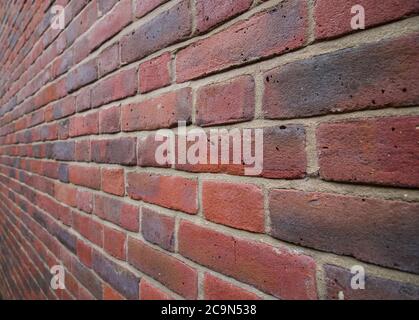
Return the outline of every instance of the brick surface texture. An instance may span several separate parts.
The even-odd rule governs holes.
[[[198,299],[202,300],[319,299],[419,299],[419,2],[415,0],[63,0],[27,1],[17,0],[0,3],[0,297],[4,299],[62,299],[147,300]],[[237,130],[240,134],[250,128],[262,130],[263,163],[260,172],[246,175],[248,164],[231,160],[244,149],[244,140],[227,148],[229,163],[161,163],[154,157],[164,137],[158,134],[159,129],[174,130],[174,151],[180,150],[183,136],[176,129],[179,121],[209,133],[212,129]],[[55,290],[50,287],[52,265],[63,265],[67,288]],[[353,5],[362,5],[365,10],[365,29],[352,29]],[[365,268],[365,289],[356,290],[351,285],[354,265]],[[55,4],[64,7],[64,28],[54,28],[51,21]],[[202,149],[209,150],[215,142],[205,139]],[[254,148],[258,141],[254,135],[249,140]],[[218,149],[217,161],[223,157]]]

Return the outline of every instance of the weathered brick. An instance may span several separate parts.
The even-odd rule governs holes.
[[[191,117],[192,101],[190,88],[186,88],[180,90],[163,94],[157,97],[139,103],[124,105],[121,112],[122,122],[122,130],[125,131],[148,130],[163,128],[169,128],[177,125],[178,121],[183,121],[190,122]]]
[[[127,269],[112,261],[96,251],[94,251],[92,261],[93,269],[103,280],[107,282],[119,292],[124,296],[129,299],[138,299],[139,295],[139,284],[140,278]]]
[[[67,77],[67,81],[66,83],[67,87],[67,91],[70,92],[74,91],[96,80],[98,76],[97,71],[96,60],[93,59],[81,65],[70,71]]]
[[[196,0],[197,23],[197,31],[202,32],[206,31],[220,23],[225,21],[230,18],[235,16],[249,9],[253,2],[252,0]]]
[[[229,81],[205,86],[199,89],[197,93],[196,118],[196,124],[200,126],[223,124],[245,121],[253,119],[254,114],[255,104],[255,91],[253,78],[250,76],[241,76]]]
[[[144,16],[146,14],[162,4],[168,1],[169,0],[134,0],[134,13],[137,18]]]
[[[149,21],[141,25],[131,33],[124,37],[121,41],[121,60],[123,63],[127,63],[144,58],[152,53],[179,41],[184,39],[191,34],[192,26],[192,20],[189,5],[189,1],[185,0],[163,12],[158,15]]]
[[[97,134],[99,133],[99,112],[93,112],[86,115],[77,115],[70,118],[69,129],[69,136],[72,137]]]
[[[261,58],[283,53],[303,46],[306,41],[306,34],[308,23],[306,2],[298,0],[288,0],[282,2],[276,7],[266,12],[257,14],[245,21],[239,22],[228,28],[216,34],[192,44],[179,52],[176,58],[176,76],[177,82],[183,82],[245,63],[251,62]]]
[[[170,67],[171,59],[171,53],[165,53],[158,57],[143,63],[139,65],[139,92],[144,93],[169,85],[171,81]]]
[[[101,52],[97,59],[98,67],[98,73],[99,77],[101,77],[115,70],[119,67],[119,44],[117,43],[108,47]]]
[[[204,278],[204,299],[207,300],[259,300],[260,298],[255,294],[237,286],[223,280],[209,273],[205,273]]]
[[[394,280],[382,278],[374,275],[370,275],[366,271],[365,282],[365,289],[354,290],[351,286],[351,280],[354,275],[347,269],[333,265],[325,265],[324,269],[326,276],[326,291],[328,299],[339,299],[339,293],[342,292],[345,300],[417,300],[419,297],[419,286],[409,283],[405,283]]]
[[[102,176],[102,190],[108,193],[120,196],[123,196],[125,191],[125,185],[124,170],[122,169],[104,168],[101,170]]]
[[[99,247],[103,247],[103,225],[94,220],[91,216],[88,216],[73,212],[73,228],[78,232],[84,237],[93,243],[99,246]]]
[[[323,179],[337,181],[346,181],[354,183],[365,183],[403,187],[419,188],[419,159],[417,155],[419,151],[419,132],[418,128],[419,122],[419,117],[413,116],[411,117],[392,117],[361,119],[356,119],[348,121],[325,123],[319,126],[317,130],[317,146],[319,157],[320,175]]]
[[[93,194],[89,191],[77,190],[76,201],[78,210],[79,209],[87,213],[92,213],[93,209]]]
[[[83,241],[79,239],[78,238],[77,245],[77,255],[82,263],[86,266],[90,268],[91,268],[92,264],[92,247],[88,244]]]
[[[174,298],[170,296],[170,295],[154,286],[148,281],[143,278],[142,277],[140,284],[140,300],[173,300]]]
[[[129,231],[138,232],[139,228],[139,211],[137,207],[130,204],[125,203],[120,200],[104,196],[96,195],[94,198],[94,214],[101,218],[116,224]]]
[[[285,241],[343,255],[353,256],[361,260],[397,269],[415,272],[419,272],[418,255],[419,242],[416,235],[419,223],[416,213],[419,209],[419,204],[398,201],[394,201],[333,194],[292,190],[272,190],[269,197],[269,208],[272,227],[271,235]]]
[[[141,225],[141,231],[145,239],[150,242],[158,245],[164,249],[170,251],[174,251],[175,239],[175,219],[172,217],[163,215],[156,212],[150,209],[144,207],[142,208]]]
[[[68,161],[74,160],[75,145],[75,141],[61,141],[53,144],[53,158],[57,160]]]
[[[122,260],[126,260],[125,259],[126,239],[127,237],[125,233],[112,228],[106,227],[105,225],[104,230],[104,248],[110,255]]]
[[[200,264],[254,286],[259,289],[282,299],[317,299],[315,263],[311,257],[281,248],[273,247],[267,244],[252,241],[238,238],[205,228],[182,220],[179,230],[179,252],[184,256]]]
[[[196,270],[183,262],[161,251],[156,250],[140,241],[130,237],[128,239],[128,260],[130,264],[159,281],[172,290],[188,299],[195,299],[197,296],[198,286],[197,288],[198,278]]]
[[[121,131],[120,116],[121,111],[120,110],[120,106],[115,106],[102,110],[100,110],[99,117],[99,123],[100,133],[114,133],[119,132]]]
[[[388,0],[386,1],[372,0],[317,0],[314,5],[315,29],[316,38],[321,39],[333,37],[348,33],[353,31],[351,27],[351,21],[355,14],[351,13],[351,8],[356,5],[360,5],[364,7],[365,11],[365,27],[367,28],[402,18],[410,15],[419,13],[419,3],[414,0]]]
[[[87,110],[91,108],[91,92],[89,87],[85,88],[82,88],[78,93],[76,97],[76,106],[77,112],[81,112]]]
[[[105,284],[104,283],[103,292],[103,299],[106,300],[125,300],[125,298],[110,286]]]
[[[264,215],[264,199],[262,189],[254,185],[248,184],[238,184],[214,181],[204,181],[202,187],[202,201],[203,211],[205,218],[214,222],[254,232],[263,232],[265,220]]]
[[[132,11],[131,0],[121,0],[109,11],[103,19],[102,19],[90,29],[87,35],[87,44],[90,51],[92,51],[97,48],[103,43],[123,29],[127,25],[132,21]]]
[[[77,161],[90,162],[91,158],[91,149],[90,140],[88,139],[86,140],[80,140],[75,142],[75,160]]]
[[[419,48],[418,34],[414,34],[395,39],[389,39],[375,43],[365,44],[289,63],[265,73],[264,80],[265,87],[263,101],[263,111],[267,119],[280,119],[304,117],[334,113],[348,112],[356,110],[417,105],[419,101],[419,86],[416,59],[416,53]]]
[[[88,289],[91,294],[97,299],[102,299],[103,292],[101,283],[99,278],[89,269],[75,259],[73,259],[73,264],[72,269],[74,275],[82,285]]]
[[[137,163],[136,152],[136,138],[125,137],[127,138],[123,138],[100,140],[95,140],[91,141],[91,154],[93,162],[102,163],[134,165]]]
[[[100,190],[101,183],[100,174],[100,168],[91,166],[91,167],[76,165],[69,165],[69,181],[74,184],[87,187],[93,189]]]
[[[140,200],[176,210],[183,211],[187,213],[193,214],[197,213],[197,197],[198,187],[196,179],[190,179],[174,176],[166,176],[144,173],[139,173],[131,172],[127,174],[127,192],[130,197],[136,200]]]
[[[91,95],[91,103],[93,108],[97,107],[104,104],[127,97],[136,94],[137,90],[137,77],[136,68],[129,69],[123,70],[105,78],[98,83],[92,90]]]

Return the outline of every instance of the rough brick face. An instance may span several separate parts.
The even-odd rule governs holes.
[[[419,12],[419,3],[414,0],[388,0],[384,1],[374,0],[319,0],[315,2],[314,13],[316,25],[315,34],[318,39],[338,36],[352,31],[351,26],[351,19],[355,15],[351,13],[351,8],[356,5],[360,5],[364,7],[365,11],[365,27],[369,27],[405,17]]]
[[[134,199],[156,204],[169,208],[179,210],[193,214],[197,212],[197,198],[198,186],[196,180],[173,176],[163,176],[144,173],[127,173],[127,182],[128,186],[127,191],[129,196]]]
[[[252,61],[258,58],[282,53],[302,46],[305,41],[306,25],[306,10],[304,1],[294,0],[288,0],[276,8],[263,14],[257,14],[247,21],[238,23],[227,29],[205,39],[191,45],[178,53],[176,64],[176,71],[177,81],[181,82],[225,69],[229,67]],[[205,59],[200,58],[205,55]]]
[[[171,56],[168,52],[164,54],[147,62],[141,64],[139,68],[139,89],[141,93],[145,93],[168,85],[171,81],[170,66],[171,60]]]
[[[148,130],[163,128],[169,128],[177,125],[178,121],[185,121],[189,122],[191,115],[191,90],[187,88],[177,91],[168,93],[149,100],[135,104],[131,104],[122,106],[121,117],[123,131]]]
[[[419,63],[419,2],[415,0],[68,0],[30,1],[0,1],[0,300],[149,300],[202,299],[215,300],[340,299],[419,300]],[[57,265],[65,266],[65,289],[52,290],[50,267]],[[362,5],[365,10],[365,29],[352,30],[353,5]],[[51,23],[55,4],[65,7],[65,28],[54,28]],[[361,266],[365,271],[365,289],[353,290],[351,281],[362,282]]]
[[[358,183],[367,183],[406,187],[419,187],[419,146],[417,142],[419,138],[419,117],[388,117],[373,119],[360,119],[348,121],[323,124],[317,129],[320,172],[321,177],[328,180],[343,181]]]
[[[270,193],[269,200],[269,207],[272,226],[272,235],[279,239],[339,254],[354,256],[358,259],[398,269],[414,272],[418,272],[418,252],[419,243],[416,236],[419,220],[415,213],[418,212],[419,206],[413,203],[346,196],[327,193],[306,192],[287,190],[275,190]],[[328,239],[334,239],[333,243]]]
[[[238,122],[252,119],[254,112],[254,82],[252,78],[248,76],[244,76],[225,83],[216,84],[200,88],[197,94],[196,120],[196,124],[201,126],[221,124]]]
[[[203,182],[203,210],[205,218],[212,221],[237,228],[255,232],[264,232],[263,194],[261,189],[253,185],[224,183],[208,181]]]
[[[212,269],[253,285],[262,290],[279,297],[287,299],[294,298],[300,299],[309,298],[316,298],[315,263],[312,258],[294,253],[283,251],[279,249],[275,250],[271,246],[237,238],[201,227],[188,222],[182,222],[179,231],[179,250],[181,254]]]
[[[416,53],[419,48],[418,34],[397,39],[393,39],[346,49],[290,63],[265,73],[265,88],[263,102],[263,110],[266,118],[273,119],[280,119],[304,117],[333,113],[345,112],[363,109],[373,109],[391,106],[397,107],[415,105],[419,102],[418,78],[416,58]],[[398,75],[395,79],[391,79],[394,74]]]
[[[419,287],[415,285],[373,276],[367,276],[365,280],[365,289],[361,290],[353,290],[351,287],[351,279],[354,275],[349,270],[332,265],[325,265],[324,269],[326,274],[327,296],[328,299],[338,299],[339,292],[343,292],[344,298],[348,300],[417,300],[419,296]]]

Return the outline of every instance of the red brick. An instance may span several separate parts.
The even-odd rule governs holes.
[[[81,112],[87,110],[91,108],[91,92],[89,87],[85,88],[82,88],[78,93],[76,97],[76,106],[77,112]]]
[[[122,131],[151,130],[162,128],[169,128],[177,125],[178,121],[185,121],[190,122],[192,105],[191,90],[190,88],[185,88],[177,91],[166,93],[154,98],[138,103],[126,105],[122,106]]]
[[[77,161],[90,162],[91,158],[91,154],[90,141],[89,139],[85,140],[75,141],[75,160]]]
[[[393,117],[362,119],[356,119],[348,121],[324,123],[317,130],[317,145],[319,156],[320,175],[323,179],[337,181],[344,181],[356,183],[364,183],[402,187],[419,187],[419,148],[419,132],[418,128],[419,120],[418,116],[410,117]]]
[[[167,137],[161,135],[160,137],[158,133],[153,133],[149,134],[149,135],[137,138],[138,142],[137,147],[137,163],[139,166],[148,167],[148,166],[153,167],[168,167],[171,165],[167,163],[159,164],[156,159],[156,151],[159,146],[163,143],[167,143]]]
[[[98,73],[99,77],[101,77],[115,70],[119,67],[119,44],[117,43],[115,44],[110,46],[103,50],[100,54],[97,59],[98,67]]]
[[[114,133],[119,132],[121,131],[120,116],[120,106],[115,106],[102,110],[100,110],[99,117],[99,123],[100,133]]]
[[[94,214],[103,219],[111,222],[129,231],[138,232],[139,228],[139,211],[137,207],[130,204],[125,203],[121,200],[103,196],[97,195],[94,198]]]
[[[97,60],[93,59],[80,65],[68,73],[66,85],[68,93],[76,90],[83,86],[84,86],[96,80],[98,76],[97,71],[96,61]]]
[[[170,251],[174,251],[175,239],[175,221],[174,217],[172,217],[160,214],[157,212],[150,209],[144,207],[142,208],[141,229],[144,239],[154,244],[158,245],[164,249]]]
[[[270,218],[272,225],[272,235],[282,240],[342,255],[353,256],[361,260],[397,269],[415,272],[419,272],[418,255],[419,242],[417,238],[417,228],[419,221],[417,214],[419,208],[418,204],[399,201],[394,201],[326,193],[307,192],[292,190],[275,190],[270,192],[269,203]]]
[[[132,172],[127,174],[127,192],[130,197],[136,200],[140,200],[176,210],[184,211],[185,213],[196,214],[198,209],[197,200],[198,185],[196,180],[175,176],[165,176],[143,173],[136,173]]]
[[[315,29],[316,38],[321,39],[338,36],[353,31],[351,27],[351,19],[356,15],[351,13],[351,8],[356,5],[362,5],[365,10],[365,27],[367,28],[402,18],[410,15],[419,13],[419,3],[414,0],[388,0],[386,1],[372,0],[317,0],[314,5]]]
[[[302,60],[289,63],[264,74],[264,81],[265,87],[263,101],[263,111],[267,119],[281,119],[306,117],[331,113],[339,113],[365,109],[371,109],[417,105],[419,101],[419,83],[417,79],[418,69],[416,61],[416,54],[419,49],[418,33],[412,35],[394,39],[390,39],[324,54]]]
[[[98,10],[99,16],[101,16],[105,14],[112,9],[114,5],[119,1],[117,0],[98,0]]]
[[[171,53],[165,53],[158,57],[143,63],[139,65],[139,90],[142,94],[168,85],[171,81],[170,69],[171,57]]]
[[[105,226],[104,229],[104,248],[110,255],[122,260],[125,260],[126,240],[127,237],[125,233]]]
[[[144,58],[152,53],[164,48],[189,36],[192,30],[192,19],[188,0],[184,0],[154,17],[150,20],[141,25],[131,33],[122,38],[121,43],[121,62],[127,63]]]
[[[69,133],[70,137],[74,137],[86,135],[91,135],[99,133],[99,112],[94,112],[86,115],[77,115],[70,118]]]
[[[102,190],[108,193],[120,196],[123,196],[125,191],[125,187],[124,170],[122,169],[103,168],[101,173],[102,173]]]
[[[76,165],[70,165],[69,170],[69,181],[74,184],[87,187],[93,189],[100,190],[100,168],[96,167],[88,167]]]
[[[102,163],[134,165],[137,163],[136,152],[136,138],[126,137],[124,138],[95,140],[91,141],[91,157],[93,162]]]
[[[77,203],[76,198],[77,191],[76,188],[74,188],[68,185],[60,183],[56,183],[54,189],[54,197],[60,202],[62,202],[70,206],[75,207],[76,207]]]
[[[99,223],[94,220],[89,216],[82,215],[74,212],[73,215],[73,228],[83,236],[87,239],[100,247],[103,247],[103,225]]]
[[[161,251],[154,249],[140,241],[130,237],[128,239],[128,262],[143,272],[152,277],[166,286],[170,289],[188,299],[196,299],[198,291],[198,276],[196,270],[177,259]]]
[[[77,255],[82,263],[88,267],[91,268],[92,264],[92,247],[87,244],[83,241],[79,239],[77,241]]]
[[[155,9],[155,8],[168,1],[169,0],[134,0],[134,12],[136,17],[138,18],[143,16],[149,12]]]
[[[90,29],[87,35],[88,41],[88,46],[91,52],[98,47],[107,40],[116,34],[132,21],[132,11],[131,0],[122,0],[114,6],[112,10],[108,12],[104,18],[103,18],[96,24]]]
[[[93,195],[90,191],[77,190],[76,198],[77,208],[87,213],[92,213],[93,209]]]
[[[250,184],[240,184],[212,181],[204,181],[202,188],[202,203],[204,216],[208,220],[236,228],[256,232],[263,232],[265,220],[264,215],[264,198],[261,188]]]
[[[178,53],[176,60],[176,76],[177,82],[182,82],[229,68],[238,65],[276,54],[280,54],[303,46],[306,40],[307,22],[307,10],[305,1],[290,0],[282,3],[268,12],[257,14],[245,21],[239,22],[224,30],[209,37],[192,44]]]
[[[324,268],[326,275],[326,287],[327,299],[339,299],[339,292],[342,292],[345,300],[419,300],[419,286],[412,283],[406,283],[383,278],[366,273],[365,282],[365,289],[353,290],[351,286],[351,280],[354,275],[348,270],[344,268],[332,265],[325,265]]]
[[[175,299],[168,294],[154,286],[148,281],[143,278],[141,279],[139,291],[140,293],[140,300],[172,300]]]
[[[110,102],[131,96],[136,94],[138,85],[137,84],[137,75],[136,68],[132,68],[130,69],[122,70],[105,78],[98,83],[92,90],[91,95],[91,99],[92,107],[94,108]]]
[[[106,284],[104,284],[103,289],[103,299],[106,300],[125,300],[125,298],[115,290],[113,288]]]
[[[259,289],[282,299],[317,299],[316,278],[316,266],[314,260],[310,257],[293,251],[289,251],[284,248],[273,247],[267,244],[241,239],[196,225],[182,220],[179,230],[179,252],[184,256],[202,265],[254,286]]]
[[[235,1],[227,0],[196,0],[197,23],[197,31],[202,32],[206,31],[219,24],[249,9],[253,2],[253,0],[233,0]]]
[[[255,102],[255,91],[253,78],[250,76],[241,76],[229,81],[205,86],[199,89],[197,93],[196,120],[196,124],[200,126],[222,124],[232,123],[251,120],[254,116]]]
[[[257,300],[261,299],[257,295],[235,285],[234,285],[208,273],[205,273],[204,278],[204,299],[207,300]]]

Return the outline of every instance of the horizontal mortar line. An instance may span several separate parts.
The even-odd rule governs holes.
[[[10,220],[9,216],[3,215],[8,220],[10,224],[14,225],[16,230],[28,245],[28,247],[30,247],[33,249],[28,241],[26,237],[24,237],[18,227]],[[34,254],[38,256],[39,259],[44,265],[47,270],[50,270],[49,266],[45,263],[44,259],[40,258],[40,257],[36,250],[33,250]],[[24,253],[27,256],[28,260],[31,260],[30,257],[27,252],[23,247],[19,247]],[[35,278],[36,283],[40,289],[41,292],[47,297],[43,291],[42,288],[38,282]],[[39,274],[43,274],[42,273],[36,264],[33,264]],[[15,240],[16,243],[19,243],[13,233],[9,233]],[[26,224],[25,224],[19,219],[18,219],[21,224],[25,226],[25,229],[27,229]],[[58,297],[55,292],[53,292],[56,297]],[[34,236],[32,233],[31,231],[32,236]]]
[[[413,17],[390,24],[369,29],[361,33],[350,34],[343,37],[345,40],[349,39],[354,41],[349,41],[349,46],[340,38],[312,44],[321,48],[326,46],[326,50],[320,50],[317,54],[310,51],[313,49],[312,45],[300,48],[290,53],[277,56],[276,58],[268,57],[268,62],[278,59],[285,60],[283,64],[302,59],[337,51],[345,48],[357,46],[378,41],[383,37],[390,39],[419,29],[412,21],[413,26],[409,26],[411,21],[419,20],[419,17]],[[143,62],[151,59],[149,55],[148,57],[123,66],[120,68],[102,78],[97,79],[97,80],[109,77],[117,73],[122,70],[130,69],[132,66],[136,67]],[[240,69],[247,68],[245,67],[253,68],[259,64],[264,62],[263,58],[262,60],[257,60],[250,62],[250,67],[245,65],[236,66],[232,71],[228,69],[220,71],[222,75],[229,72],[234,72]],[[70,73],[71,69],[59,77],[48,83],[51,84],[59,81]],[[95,58],[88,55],[87,59],[83,60],[74,67],[74,69],[78,66]],[[215,75],[209,75],[205,76],[204,81],[210,81],[211,78],[221,75],[217,72]],[[96,81],[88,85],[80,88],[71,93],[75,94],[80,90],[86,87],[95,85]],[[281,65],[278,61],[275,66],[265,67],[266,71]],[[157,52],[167,52],[172,50],[170,46]],[[399,33],[396,27],[396,33],[393,25],[400,26],[401,30]],[[197,79],[189,81],[190,82],[198,82],[204,79]],[[299,54],[303,56],[299,59],[293,56]],[[378,40],[372,37],[378,33]],[[19,105],[22,105],[27,99],[26,97]],[[368,32],[368,36],[364,34]],[[188,82],[184,82],[183,84],[187,84]],[[172,85],[178,85],[177,83]],[[60,99],[55,101],[62,100]]]
[[[57,220],[44,210],[34,205],[39,210],[44,213],[55,221],[68,231],[84,241],[85,242],[89,243],[91,247],[100,252],[112,261],[124,267],[129,270],[135,274],[140,274],[142,278],[144,275],[148,278],[149,277],[155,281],[157,280],[137,269],[128,262],[128,260],[120,260],[115,258],[109,254],[102,248],[98,246],[89,240],[72,228],[65,225],[61,221]],[[186,258],[178,253],[174,253],[164,250],[158,246],[144,239],[140,233],[132,235],[128,235],[135,239],[140,240],[152,248],[156,249],[160,252],[165,254],[176,258],[181,261],[187,265],[194,267],[195,269],[215,273],[216,272],[204,266],[200,265],[193,261]],[[245,285],[249,288],[252,288],[253,291],[257,291],[259,295],[268,297],[272,299],[278,299],[274,297],[248,285],[240,282],[236,279],[232,278],[233,279],[242,286]],[[12,189],[13,193],[20,197],[24,196],[19,195]],[[49,233],[49,231],[40,225],[41,227]],[[77,255],[70,252],[73,255],[78,259]],[[96,274],[96,272],[92,269],[88,269],[90,270]],[[31,219],[39,225],[37,221],[33,220],[31,216]],[[180,295],[172,291],[176,296]],[[98,274],[97,276],[102,280],[102,279]],[[6,189],[10,189],[6,187]],[[165,287],[169,290],[169,288]]]
[[[416,189],[412,188],[400,188],[389,186],[365,184],[357,184],[341,181],[330,181],[321,179],[316,176],[307,176],[306,178],[294,179],[267,179],[262,177],[242,176],[225,173],[197,172],[191,172],[170,168],[146,167],[133,166],[129,167],[116,164],[97,163],[89,162],[68,162],[52,160],[44,160],[40,158],[24,158],[27,160],[33,160],[41,162],[54,162],[85,167],[93,167],[120,168],[124,169],[125,174],[132,173],[149,173],[166,176],[169,175],[186,178],[195,179],[201,176],[201,179],[237,183],[247,183],[270,189],[292,189],[310,192],[320,192],[325,191],[330,193],[373,198],[380,199],[380,197],[386,200],[399,200],[409,202],[418,202],[419,196]],[[10,166],[9,167],[25,171],[35,175],[35,172],[28,171]],[[4,156],[10,158],[15,159],[20,157]],[[49,179],[48,177],[42,176]]]
[[[418,278],[418,284],[419,282],[419,276],[414,274],[384,267],[355,259],[355,258],[348,256],[342,256],[332,253],[308,247],[303,247],[298,245],[274,238],[266,234],[258,234],[243,230],[235,229],[231,227],[214,223],[192,215],[186,214],[182,212],[160,207],[161,206],[147,204],[146,207],[157,208],[158,213],[162,209],[170,210],[182,214],[181,218],[200,226],[209,227],[215,231],[224,231],[224,233],[236,236],[242,239],[250,239],[260,243],[261,242],[272,246],[278,248],[284,247],[288,250],[309,255],[319,263],[325,259],[326,262],[330,260],[335,263],[334,257],[338,257],[340,260],[344,259],[360,263],[366,265],[368,265],[375,270],[385,270],[389,272],[396,272],[404,275],[408,274]],[[66,207],[73,208],[59,202],[54,198],[46,194],[45,195],[55,202]],[[135,238],[141,237],[143,239],[142,234],[138,233],[133,233]],[[27,187],[39,193],[45,193],[35,190],[30,186],[23,184]],[[155,245],[154,246],[163,252],[168,252]],[[19,180],[14,179],[17,183],[22,184]],[[132,233],[124,230],[127,234],[131,235]],[[142,202],[144,201],[134,201],[134,203]],[[180,256],[184,259],[189,260],[181,255]],[[70,227],[77,234],[79,233]],[[128,203],[133,201],[124,201]],[[105,220],[98,219],[102,222]],[[145,240],[147,244],[150,244]],[[116,259],[114,260],[121,261]]]
[[[259,119],[255,118],[251,120],[247,121],[200,127],[194,124],[189,124],[185,127],[189,129],[201,128],[205,130],[218,129],[233,129],[238,128],[242,129],[249,128],[261,128],[280,125],[287,125],[298,124],[308,126],[316,126],[322,123],[337,121],[361,119],[361,120],[379,117],[400,116],[415,116],[419,115],[419,106],[415,106],[388,107],[371,109],[370,108],[339,113],[332,113],[308,117],[287,119]],[[105,133],[89,134],[72,137],[62,140],[58,139],[54,140],[49,140],[35,141],[31,143],[24,143],[4,144],[1,146],[8,146],[31,145],[44,144],[48,142],[85,140],[89,138],[94,137],[101,139],[120,137],[129,137],[146,136],[149,134],[155,133],[163,129],[170,129],[176,132],[177,126],[170,128],[162,128],[146,130],[123,131],[121,130],[115,133]],[[91,109],[81,113],[76,113],[66,117],[47,122],[43,122],[37,125],[23,129],[1,136],[6,138],[11,135],[15,135],[20,133],[55,124],[59,125],[63,121],[78,117],[85,116],[106,110],[111,107],[121,107],[135,102],[129,102],[123,103],[110,103],[103,107],[103,109],[99,108]],[[120,114],[120,121],[122,121],[122,114]]]

